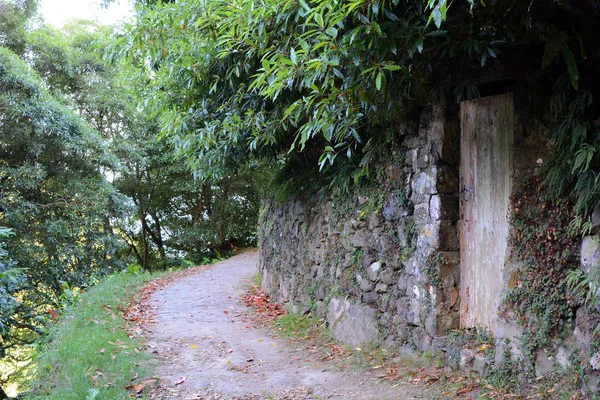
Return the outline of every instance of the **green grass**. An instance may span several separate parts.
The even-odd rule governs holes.
[[[289,338],[293,338],[308,339],[315,330],[314,323],[310,317],[297,315],[298,314],[288,313],[273,321],[273,323],[278,332],[283,336]]]
[[[259,272],[255,274],[252,279],[252,284],[260,289],[262,286],[263,274]]]
[[[131,299],[152,276],[146,274],[121,274],[111,276],[82,295],[77,303],[62,317],[60,322],[53,328],[47,341],[36,358],[37,372],[31,386],[31,392],[27,394],[26,399],[88,400],[97,399],[130,399],[126,386],[137,383],[150,374],[153,368],[153,361],[141,346],[139,341],[128,338],[122,314]]]

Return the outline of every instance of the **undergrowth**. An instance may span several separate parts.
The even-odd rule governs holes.
[[[152,361],[149,355],[140,349],[140,344],[137,340],[129,338],[126,332],[123,312],[135,293],[152,277],[148,274],[134,273],[113,275],[80,296],[79,301],[66,311],[59,322],[42,345],[36,358],[37,373],[31,385],[31,392],[27,395],[27,399],[85,400],[100,399],[127,399],[131,398],[125,387],[132,384],[137,378],[147,376],[148,369],[152,369]]]

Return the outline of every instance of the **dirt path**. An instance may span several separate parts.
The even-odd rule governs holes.
[[[336,371],[333,365],[309,363],[300,349],[291,349],[285,340],[276,338],[265,329],[255,327],[247,316],[250,311],[239,300],[257,270],[257,252],[248,252],[214,265],[211,269],[180,279],[164,289],[154,293],[151,302],[156,317],[147,344],[159,359],[157,372],[163,382],[161,395],[153,398],[175,399],[430,399],[431,395],[423,392],[422,388],[400,383],[394,387],[365,372]]]

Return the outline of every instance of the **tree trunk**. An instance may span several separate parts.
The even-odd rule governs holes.
[[[151,230],[147,231],[150,233],[152,239],[157,246],[160,258],[163,264],[166,258],[166,253],[164,245],[164,241],[162,237],[162,230],[161,226],[160,221],[156,213],[150,213],[151,216],[155,224],[155,231]]]
[[[0,388],[0,400],[3,400],[8,399],[8,395],[6,394],[2,388],[1,386]]]
[[[143,206],[143,196],[140,189],[141,183],[141,172],[138,164],[136,162],[136,177],[138,188],[136,189],[137,193],[136,192],[138,207],[138,213],[140,222],[142,226],[141,234],[142,248],[142,268],[146,269],[150,271],[149,264],[149,254],[148,243],[146,235],[148,229],[145,217],[146,217],[145,212]]]
[[[204,201],[206,197],[207,193],[207,186],[208,185],[204,184],[202,186],[199,200],[196,203],[193,209],[192,218],[192,226],[194,226],[198,220],[199,220],[202,215],[202,211],[204,207]]]

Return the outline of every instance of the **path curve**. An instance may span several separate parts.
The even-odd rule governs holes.
[[[157,372],[163,383],[164,390],[159,399],[320,399],[422,399],[431,397],[418,393],[423,389],[406,384],[394,387],[365,372],[337,371],[329,365],[319,365],[305,361],[301,350],[290,348],[285,340],[276,338],[266,329],[255,327],[247,317],[249,311],[240,300],[257,270],[257,251],[247,252],[216,264],[210,269],[179,279],[167,287],[153,294],[150,304],[155,314],[154,323],[146,343],[158,360]]]

